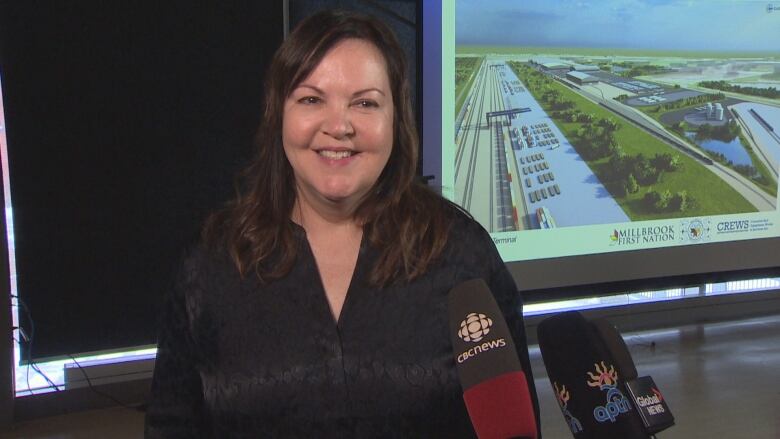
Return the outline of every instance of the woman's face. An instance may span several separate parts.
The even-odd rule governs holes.
[[[393,99],[385,62],[381,52],[371,43],[356,39],[347,39],[336,44],[323,58],[314,71],[295,88],[284,104],[282,139],[285,153],[294,172],[300,202],[337,204],[353,208],[375,183],[388,161],[393,146]]]

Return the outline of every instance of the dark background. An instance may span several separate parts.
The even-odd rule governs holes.
[[[263,70],[283,36],[282,3],[271,6],[264,2],[192,8],[192,2],[58,2],[22,2],[6,3],[2,11],[2,64],[14,221],[19,295],[29,308],[35,324],[33,358],[155,343],[157,310],[183,247],[197,236],[200,222],[209,211],[221,205],[232,192],[232,176],[251,154],[250,142],[260,117]],[[22,326],[31,333],[29,318],[21,312]]]
[[[144,0],[133,2],[107,1],[0,2],[0,64],[4,89],[19,296],[30,312],[20,312],[21,326],[31,335],[34,320],[34,347],[25,342],[21,348],[33,359],[155,343],[158,313],[183,249],[198,237],[200,225],[209,212],[223,204],[233,194],[233,178],[252,155],[252,139],[261,115],[264,72],[284,34],[283,1],[215,2],[210,6],[188,1],[161,2]],[[396,30],[409,55],[412,79],[416,71],[416,3],[411,1],[289,1],[290,26],[323,7],[342,7],[376,14]]]

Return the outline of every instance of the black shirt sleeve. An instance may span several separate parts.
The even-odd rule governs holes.
[[[529,355],[522,310],[522,301],[521,296],[510,273],[494,249],[498,261],[488,282],[490,288],[494,295],[507,323],[508,327],[517,350],[518,357],[525,375],[534,408],[538,434],[537,439],[541,439],[541,430],[539,406]]]
[[[197,438],[205,436],[206,420],[203,408],[203,395],[201,382],[197,367],[197,352],[191,331],[192,313],[195,308],[191,300],[193,290],[203,289],[202,280],[199,265],[196,258],[188,256],[184,260],[172,290],[166,298],[163,312],[151,393],[151,401],[146,413],[145,438],[151,439],[164,438]]]

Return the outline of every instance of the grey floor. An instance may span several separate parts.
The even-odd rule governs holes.
[[[780,439],[780,315],[733,322],[727,322],[685,326],[669,330],[623,334],[635,362],[639,375],[650,375],[659,387],[675,417],[676,425],[656,435],[660,439],[737,438]],[[541,407],[543,434],[545,438],[572,438],[560,412],[537,349],[531,353]]]
[[[625,338],[634,358],[640,375],[651,375],[663,393],[676,419],[676,426],[657,435],[659,439],[737,438],[780,439],[780,315],[739,321],[686,326],[668,330],[625,334]],[[142,438],[143,413],[124,409],[109,409],[59,416],[15,425],[12,432],[0,433],[0,438],[17,439]],[[546,439],[565,439],[573,437],[564,423],[545,373],[538,349],[531,348],[542,413],[543,434]]]

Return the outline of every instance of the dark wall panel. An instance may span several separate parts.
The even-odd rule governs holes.
[[[25,301],[35,322],[34,358],[154,343],[158,308],[182,249],[196,237],[202,218],[232,195],[232,177],[251,155],[251,140],[260,117],[263,73],[283,35],[282,2],[215,2],[208,6],[190,2],[7,2],[0,13],[3,77],[20,297]],[[21,323],[29,328],[30,322],[23,314]]]

